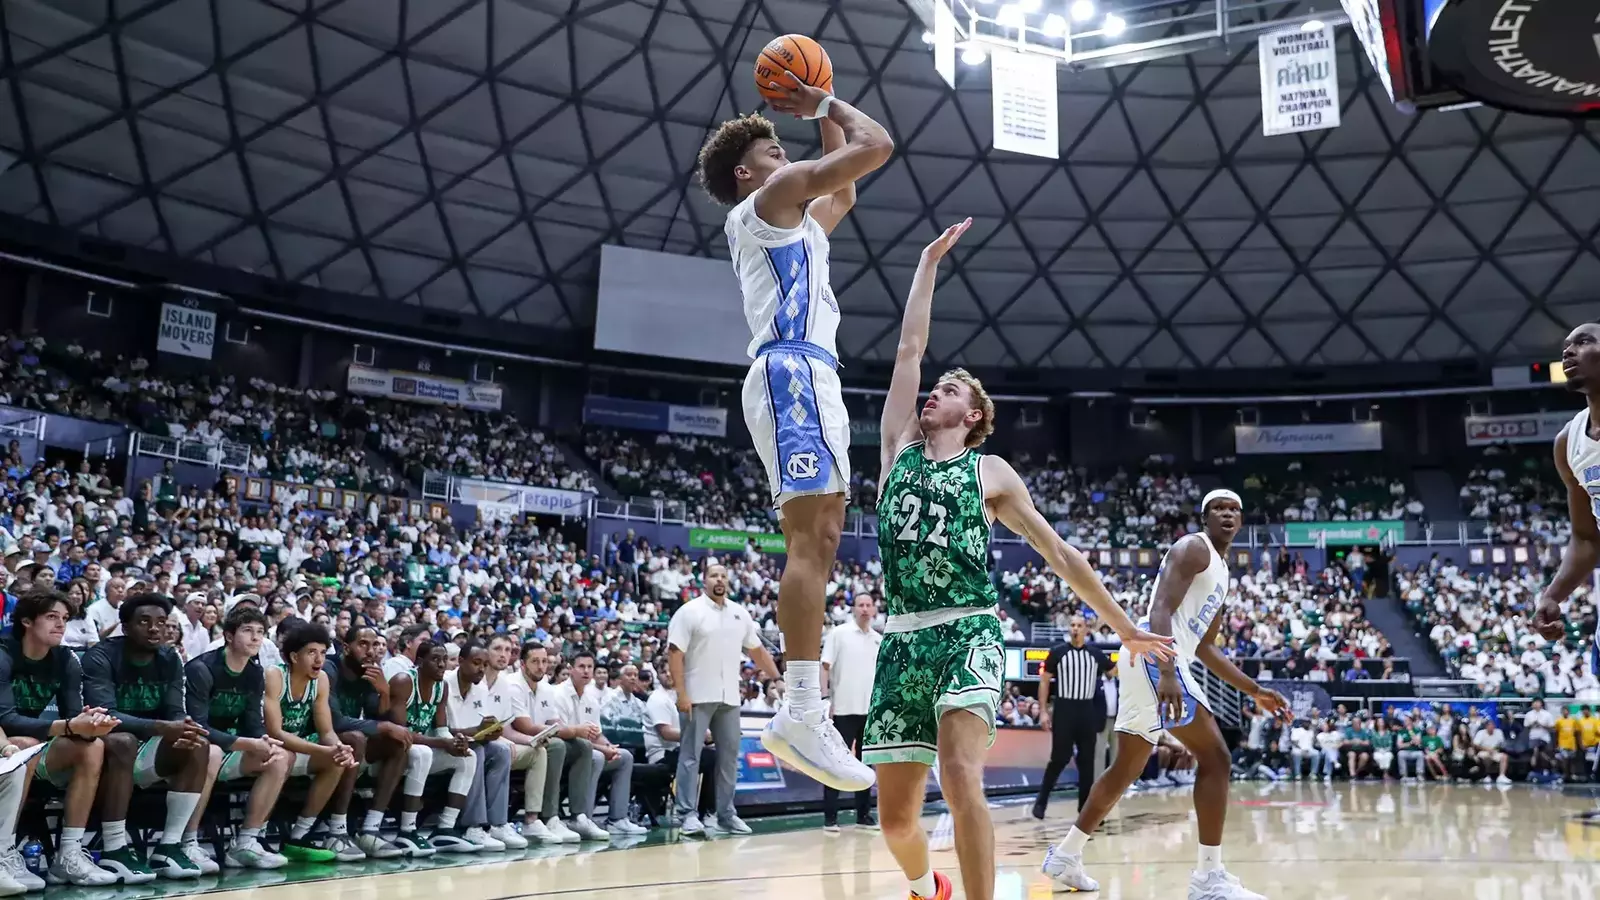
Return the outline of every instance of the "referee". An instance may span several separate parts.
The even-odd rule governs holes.
[[[1097,739],[1106,719],[1105,697],[1101,687],[1101,677],[1112,672],[1115,664],[1100,650],[1087,644],[1087,624],[1080,615],[1070,619],[1070,642],[1052,647],[1041,670],[1038,700],[1043,711],[1041,725],[1052,730],[1052,751],[1032,813],[1035,819],[1043,819],[1050,794],[1064,768],[1076,754],[1078,773],[1078,809],[1082,810],[1094,781]]]

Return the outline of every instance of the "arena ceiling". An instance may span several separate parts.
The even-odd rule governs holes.
[[[4,0],[0,109],[0,210],[82,233],[307,285],[491,319],[588,331],[602,243],[725,257],[721,214],[691,181],[695,153],[708,129],[725,116],[757,108],[749,62],[771,34],[817,34],[831,53],[840,94],[887,124],[899,144],[895,160],[863,186],[856,211],[833,237],[834,284],[846,313],[840,344],[847,359],[891,356],[899,304],[922,244],[942,226],[970,214],[978,220],[937,300],[931,350],[939,359],[979,366],[1201,368],[1550,357],[1568,326],[1593,315],[1600,276],[1600,145],[1595,128],[1480,110],[1402,117],[1388,104],[1347,28],[1339,29],[1344,125],[1304,137],[1263,138],[1253,46],[1061,77],[1062,164],[992,151],[987,67],[962,67],[956,92],[936,77],[920,21],[897,0]],[[814,128],[781,122],[792,156],[814,152]]]

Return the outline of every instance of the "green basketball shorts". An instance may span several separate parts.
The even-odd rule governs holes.
[[[980,614],[913,631],[885,634],[879,650],[877,670],[862,743],[862,760],[869,765],[909,761],[934,766],[937,756],[938,730],[941,717],[950,710],[964,709],[988,723],[990,745],[994,742],[996,715],[1001,698],[1004,668],[1004,639],[999,620],[992,614]]]

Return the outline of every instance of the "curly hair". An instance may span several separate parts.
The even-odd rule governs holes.
[[[961,383],[968,387],[972,397],[973,408],[980,410],[983,416],[972,427],[964,441],[964,445],[969,448],[975,448],[981,445],[994,430],[995,416],[995,406],[985,389],[981,381],[963,368],[955,368],[940,376],[939,381],[952,381]]]
[[[707,140],[699,152],[697,163],[699,180],[712,199],[724,205],[732,205],[738,202],[738,187],[734,171],[752,144],[761,139],[778,141],[774,123],[757,113],[725,121]]]

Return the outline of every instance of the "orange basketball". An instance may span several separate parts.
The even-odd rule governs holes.
[[[833,79],[832,64],[826,52],[813,38],[798,34],[789,34],[774,39],[763,48],[755,64],[755,81],[759,92],[770,102],[784,95],[774,93],[768,85],[772,82],[781,82],[780,75],[785,71],[792,72],[801,82],[831,92]]]

